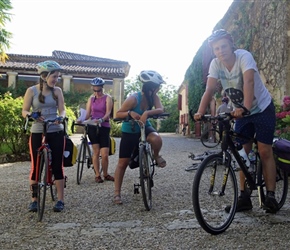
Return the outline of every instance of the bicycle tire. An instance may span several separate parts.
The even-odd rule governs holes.
[[[77,161],[77,184],[79,185],[81,182],[83,171],[84,165],[86,162],[87,161],[86,156],[86,144],[85,146],[86,141],[84,140],[82,140],[79,151]]]
[[[220,144],[221,140],[220,134],[218,130],[214,129],[209,129],[202,133],[200,140],[203,145],[208,148],[214,148],[218,146]]]
[[[38,220],[40,222],[41,222],[43,217],[45,206],[46,197],[47,185],[48,162],[48,152],[46,148],[44,148],[40,154],[40,163],[39,167],[38,184],[37,204]]]
[[[145,145],[141,145],[139,151],[139,165],[140,179],[140,183],[142,194],[144,205],[147,211],[151,210],[152,206],[152,194],[151,190],[153,181],[152,176],[150,172],[150,166],[151,162],[150,157],[147,152],[146,149]]]
[[[278,211],[282,208],[285,203],[287,197],[288,189],[288,172],[279,168],[275,155],[274,156],[276,167],[276,184],[275,197],[278,203]],[[259,193],[259,197],[261,197],[261,201],[263,205],[266,197],[266,189],[265,182],[263,178],[262,164],[260,160],[257,173],[258,182],[260,185]]]
[[[212,154],[203,160],[196,172],[192,188],[192,199],[195,215],[201,227],[207,232],[214,235],[224,232],[231,224],[234,218],[238,199],[238,191],[236,175],[232,167],[227,167],[228,163],[223,163],[223,158],[221,154]],[[225,170],[228,170],[228,176],[225,180]],[[223,184],[224,182],[225,184],[224,190],[221,189]],[[229,156],[225,159],[230,159]]]

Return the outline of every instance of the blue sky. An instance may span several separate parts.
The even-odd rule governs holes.
[[[224,15],[232,2],[232,0],[10,0],[14,9],[10,12],[13,14],[11,22],[6,24],[6,29],[13,33],[13,37],[11,41],[11,47],[7,53],[34,55],[51,55],[53,50],[58,50],[118,60],[127,61],[131,66],[129,78],[134,78],[141,70],[150,69],[157,71],[167,79],[167,83],[178,86],[182,83],[186,71],[198,49],[206,38],[211,34],[213,28]]]

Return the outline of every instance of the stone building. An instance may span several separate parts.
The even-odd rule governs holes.
[[[16,54],[8,54],[8,58],[5,63],[0,62],[0,85],[3,87],[10,87],[17,88],[17,82],[22,81],[28,86],[35,85],[39,78],[36,67],[37,63],[48,60],[53,60],[59,63],[64,70],[59,81],[58,85],[62,88],[64,92],[83,90],[89,90],[91,86],[90,83],[92,78],[101,77],[105,80],[105,91],[110,93],[114,100],[114,105],[113,109],[115,113],[120,108],[124,98],[124,79],[128,76],[130,68],[128,62],[90,56],[62,51],[53,51],[51,56],[40,56]]]

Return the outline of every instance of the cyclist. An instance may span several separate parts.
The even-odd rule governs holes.
[[[159,73],[150,70],[148,71],[142,71],[139,76],[139,79],[143,84],[141,92],[134,93],[126,99],[116,114],[116,118],[123,118],[130,116],[134,119],[140,120],[145,123],[147,140],[151,143],[157,165],[163,169],[166,165],[166,161],[159,155],[162,145],[162,140],[160,136],[152,126],[150,122],[146,119],[150,115],[155,115],[163,113],[164,109],[162,105],[159,97],[157,94],[160,88],[160,86],[164,81]],[[115,191],[114,202],[117,204],[122,204],[121,195],[121,188],[125,172],[130,160],[131,155],[135,148],[139,146],[140,129],[137,123],[132,124],[130,120],[129,122],[122,122],[122,135],[120,143],[119,158],[115,173]]]
[[[105,180],[110,181],[114,181],[114,177],[110,176],[108,173],[109,157],[110,135],[110,117],[113,105],[112,99],[110,95],[104,94],[103,89],[105,82],[102,78],[97,78],[92,79],[91,83],[93,92],[93,95],[88,98],[86,106],[86,115],[84,120],[90,119],[96,123],[96,125],[100,124],[100,127],[94,126],[89,125],[88,130],[88,136],[90,141],[92,145],[93,153],[93,162],[95,173],[95,181],[98,183],[103,183]],[[104,177],[104,181],[101,177],[100,172],[100,164],[99,157],[101,153],[101,164]],[[84,122],[79,120],[76,122]],[[99,130],[97,135],[97,129]]]
[[[204,113],[213,95],[219,79],[226,94],[232,101],[239,100],[252,113],[248,116],[243,117],[244,110],[238,106],[234,105],[235,109],[232,113],[236,120],[235,128],[236,132],[246,135],[254,136],[255,133],[258,141],[259,154],[262,161],[267,192],[264,206],[265,212],[276,213],[278,205],[275,197],[276,175],[276,170],[272,150],[273,135],[275,128],[275,108],[270,94],[266,88],[260,76],[254,59],[251,53],[243,49],[235,49],[234,42],[232,36],[225,30],[221,29],[213,32],[208,39],[208,43],[216,57],[211,61],[206,89],[202,97],[198,111],[194,116],[194,120],[199,120]],[[241,194],[238,201],[237,208],[237,212],[252,209],[252,203],[248,194],[244,190],[245,177],[242,171],[240,171],[240,184]],[[250,152],[252,145],[246,142],[242,142],[244,148],[247,153]],[[238,95],[236,89],[240,90],[242,95]]]
[[[22,115],[24,118],[34,112],[40,112],[40,116],[36,118],[31,127],[30,131],[31,133],[29,142],[31,162],[30,181],[30,188],[32,192],[32,201],[29,206],[29,211],[33,212],[37,212],[37,184],[35,180],[36,178],[36,167],[37,151],[42,142],[43,122],[44,119],[52,120],[57,118],[59,116],[59,121],[49,127],[47,133],[47,141],[52,151],[52,170],[55,180],[58,200],[53,209],[56,212],[61,212],[64,208],[64,182],[63,162],[64,140],[64,136],[63,125],[61,121],[66,114],[65,110],[63,93],[61,88],[55,86],[62,70],[61,66],[56,61],[45,61],[37,64],[37,68],[40,75],[39,84],[29,87],[26,91],[22,111]]]

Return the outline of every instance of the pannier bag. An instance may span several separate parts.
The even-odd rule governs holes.
[[[64,156],[63,161],[64,167],[69,167],[73,166],[76,162],[77,156],[77,148],[69,137],[70,136],[66,136],[65,139],[65,149],[63,154]]]
[[[273,143],[273,151],[277,158],[278,164],[279,167],[284,170],[290,172],[290,141],[285,139],[279,139]]]
[[[114,138],[112,137],[110,137],[110,144],[109,151],[109,155],[114,155],[116,150],[116,142]]]

